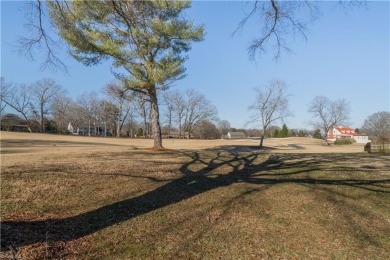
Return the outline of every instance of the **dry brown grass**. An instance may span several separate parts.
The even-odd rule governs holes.
[[[108,137],[110,138],[79,136],[68,136],[41,134],[20,133],[8,132],[0,132],[2,141],[1,150],[2,154],[6,154],[45,153],[51,154],[54,153],[87,153],[95,151],[116,151],[132,149],[145,149],[153,146],[153,139],[141,139],[120,138]],[[352,153],[364,151],[362,144],[356,144],[344,146],[324,145],[322,140],[310,138],[290,137],[292,138],[275,138],[265,139],[264,143],[265,147],[264,151],[270,151],[273,153]],[[241,150],[256,149],[260,141],[256,139],[212,140],[164,139],[163,144],[165,148],[176,150],[188,150],[211,149],[228,147],[243,148]]]
[[[187,259],[246,259],[277,258],[299,259],[306,258],[337,259],[386,259],[390,253],[390,174],[389,155],[372,155],[364,153],[312,153],[310,149],[333,149],[306,139],[292,139],[271,146],[273,140],[266,140],[267,152],[257,150],[250,141],[234,141],[217,140],[213,148],[209,142],[189,142],[178,140],[166,147],[176,150],[158,152],[142,149],[151,146],[150,140],[128,140],[40,135],[8,135],[2,132],[2,145],[1,194],[2,248],[0,258],[12,257],[7,247],[14,242],[18,249],[17,256],[22,259],[64,258],[69,259],[170,259],[174,258]],[[191,147],[182,147],[183,143]]]

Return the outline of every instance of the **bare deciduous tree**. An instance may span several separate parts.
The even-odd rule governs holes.
[[[167,132],[168,136],[170,136],[172,127],[172,125],[174,118],[174,106],[172,97],[170,92],[164,92],[163,95],[163,99],[165,106],[165,113],[163,114],[167,121],[166,123],[168,124],[168,128]]]
[[[217,121],[217,110],[205,97],[205,96],[196,91],[192,89],[188,89],[185,93],[181,91],[177,90],[169,92],[165,92],[163,97],[165,101],[166,107],[166,116],[168,120],[168,124],[174,120],[176,121],[179,132],[179,137],[188,136],[184,134],[184,130],[188,132],[190,137],[196,125],[205,120],[210,121]],[[168,125],[170,129],[173,125]]]
[[[181,138],[183,134],[183,122],[185,114],[186,102],[185,100],[182,92],[178,90],[177,90],[169,92],[165,92],[163,97],[167,106],[167,110],[166,115],[168,119],[168,123],[174,120],[177,122],[177,126],[179,130],[179,137]],[[173,126],[171,125],[168,127],[170,128]]]
[[[38,110],[34,109],[39,117],[40,129],[43,133],[45,131],[44,124],[44,119],[45,115],[49,114],[51,104],[59,94],[63,93],[62,87],[56,83],[54,79],[45,78],[34,83],[31,87],[31,97],[35,104],[38,108]]]
[[[104,92],[109,96],[115,105],[117,105],[118,113],[117,112],[116,135],[118,137],[120,137],[121,130],[126,119],[130,111],[130,102],[134,99],[134,95],[130,89],[126,88],[122,82],[118,81],[109,84],[104,88]]]
[[[183,122],[185,115],[186,102],[183,96],[182,92],[181,92],[177,90],[173,92],[171,96],[172,100],[173,108],[176,114],[176,116],[175,116],[178,124],[179,134],[180,139],[184,133],[183,128]]]
[[[230,123],[226,120],[220,120],[218,123],[219,130],[221,134],[222,139],[229,131],[231,127]]]
[[[287,92],[287,86],[284,81],[273,79],[268,84],[263,87],[259,87],[255,89],[256,95],[256,99],[254,103],[248,108],[256,113],[251,117],[251,122],[255,122],[260,120],[262,127],[262,134],[260,140],[260,148],[263,147],[263,143],[264,137],[267,133],[269,127],[272,123],[276,121],[281,120],[292,115],[288,108],[288,99],[290,95]]]
[[[324,139],[327,144],[329,144],[327,140],[329,130],[338,125],[347,124],[349,119],[350,111],[350,107],[348,101],[344,99],[340,99],[333,101],[328,98],[324,96],[318,96],[314,98],[309,107],[308,112],[310,112],[315,120],[310,122],[313,127],[321,129],[324,133]]]
[[[107,134],[113,135],[116,130],[116,126],[117,122],[116,120],[118,116],[118,110],[115,104],[108,100],[100,100],[99,105],[99,116],[100,120],[103,124],[104,128],[104,133],[103,133],[106,138]]]
[[[136,103],[134,102],[129,102],[128,113],[127,118],[126,116],[125,123],[127,124],[127,128],[126,132],[128,136],[133,137],[134,137],[135,134],[137,129],[136,113]]]
[[[96,128],[98,123],[97,120],[99,108],[99,100],[98,95],[96,92],[92,91],[91,92],[85,93],[80,96],[77,101],[79,105],[79,106],[84,109],[81,110],[84,117],[88,122],[88,136],[92,135],[91,134],[91,126],[94,125],[95,129],[95,134],[96,132]]]
[[[27,124],[28,130],[32,133],[31,124],[32,110],[31,89],[29,88],[25,85],[9,85],[8,93],[6,95],[2,95],[2,101],[9,106],[22,115]]]
[[[136,94],[137,111],[139,115],[143,118],[143,136],[145,137],[149,137],[150,135],[150,121],[151,109],[149,99],[146,97],[148,96],[138,94],[137,96]]]
[[[217,118],[217,110],[215,106],[210,103],[205,97],[205,96],[192,89],[186,91],[186,101],[184,123],[185,127],[188,132],[190,138],[194,127],[202,121],[206,120],[211,121],[215,121]]]
[[[52,115],[58,127],[58,128],[61,132],[65,132],[67,130],[67,126],[69,119],[70,110],[69,109],[73,100],[69,97],[64,95],[60,95],[56,97],[51,106]]]
[[[362,130],[372,138],[377,140],[381,142],[389,141],[390,139],[390,112],[386,111],[381,111],[383,112],[377,112],[367,117],[362,127]]]

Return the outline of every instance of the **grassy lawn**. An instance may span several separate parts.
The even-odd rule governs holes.
[[[23,259],[61,258],[94,259],[201,259],[280,259],[324,258],[331,259],[387,259],[390,254],[390,155],[357,153],[353,154],[267,154],[226,149],[222,150],[176,151],[158,152],[139,150],[97,152],[88,154],[57,154],[42,156],[41,160],[29,161],[20,160],[1,168],[1,208],[2,226],[0,258],[13,256],[7,247],[13,243],[18,249],[17,256]]]

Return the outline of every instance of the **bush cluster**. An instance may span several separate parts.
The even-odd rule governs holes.
[[[354,139],[350,138],[343,138],[339,139],[339,138],[333,143],[336,145],[347,145],[352,144],[356,142]]]

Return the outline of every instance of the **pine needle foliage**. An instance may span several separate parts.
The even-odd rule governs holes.
[[[152,116],[153,132],[155,139],[155,146],[162,146],[157,97],[157,90],[165,90],[170,87],[172,83],[185,77],[184,63],[187,58],[185,53],[189,51],[192,43],[203,40],[204,30],[203,26],[196,26],[185,17],[184,10],[190,7],[190,1],[107,1],[101,0],[99,1],[48,1],[47,5],[52,22],[58,30],[59,35],[66,41],[70,48],[71,55],[78,61],[87,66],[95,65],[107,60],[112,61],[112,66],[116,69],[115,76],[124,82],[126,87],[149,97],[152,109]]]

